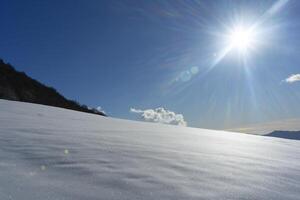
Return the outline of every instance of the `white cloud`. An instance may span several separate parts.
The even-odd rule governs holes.
[[[87,106],[88,109],[95,112],[100,112],[106,115],[106,113],[101,106],[99,106],[96,108],[91,107]]]
[[[286,81],[284,82],[290,83],[297,82],[295,81],[300,81],[300,74],[293,74],[284,80]]]
[[[101,106],[98,106],[96,109],[96,110],[105,114],[106,114],[106,113]]]
[[[141,109],[130,108],[130,112],[140,114],[141,118],[146,121],[150,122],[154,122],[168,124],[178,125],[182,126],[186,126],[187,124],[187,123],[184,119],[183,115],[181,114],[177,114],[174,112],[168,110],[161,107],[154,109],[139,110]]]

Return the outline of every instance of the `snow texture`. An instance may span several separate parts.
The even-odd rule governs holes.
[[[7,200],[110,200],[126,199],[131,200],[141,199],[145,200],[162,199],[182,200],[197,199],[272,199],[300,199],[300,141],[235,133],[140,122],[135,122],[105,117],[58,108],[32,104],[0,100],[0,200]]]

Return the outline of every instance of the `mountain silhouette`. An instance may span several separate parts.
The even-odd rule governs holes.
[[[73,110],[106,116],[103,112],[99,111],[96,109],[89,109],[86,105],[82,105],[77,102],[73,100],[69,100],[60,94],[53,88],[45,85],[33,79],[28,76],[23,72],[19,72],[14,69],[14,67],[0,59],[0,99],[19,101],[40,104],[51,106],[59,107]]]
[[[266,136],[274,137],[283,138],[287,139],[300,140],[300,131],[282,131],[276,130],[270,133],[265,135]]]

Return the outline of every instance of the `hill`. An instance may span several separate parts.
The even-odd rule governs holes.
[[[275,137],[289,139],[300,140],[300,131],[281,131],[275,130],[277,131],[274,131],[270,133],[265,135],[266,136]]]
[[[18,101],[34,103],[52,106],[64,108],[79,111],[101,115],[105,116],[105,114],[95,109],[89,109],[86,105],[81,105],[73,100],[69,100],[60,94],[53,88],[46,86],[39,82],[33,79],[28,76],[23,72],[18,72],[9,64],[4,63],[0,58],[0,98],[3,99]]]
[[[98,116],[59,108],[19,102],[0,100],[0,200],[18,199],[29,200],[35,199],[94,200],[136,200],[141,199],[146,200],[161,199],[168,200],[181,199],[190,200],[213,199],[249,199],[298,200],[300,195],[300,141],[227,132],[130,121]]]

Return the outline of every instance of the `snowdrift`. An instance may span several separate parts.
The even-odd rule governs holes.
[[[179,199],[285,199],[300,199],[300,141],[235,133],[129,121],[105,117],[58,108],[19,102],[0,100],[0,200],[24,200],[69,200],[98,199],[112,200],[125,199],[131,200],[140,199]]]

